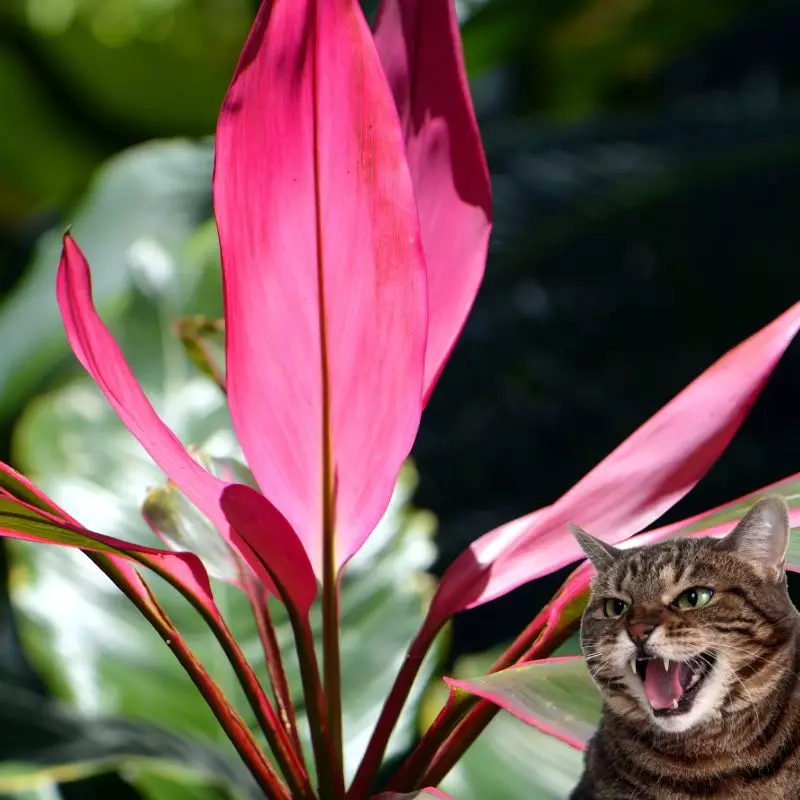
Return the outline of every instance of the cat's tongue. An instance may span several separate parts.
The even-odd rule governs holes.
[[[683,694],[684,690],[682,681],[683,673],[687,668],[684,663],[676,661],[669,661],[666,669],[662,659],[656,658],[647,661],[644,687],[646,696],[652,707],[659,710],[673,707]]]

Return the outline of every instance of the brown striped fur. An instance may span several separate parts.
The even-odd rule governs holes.
[[[773,497],[758,501],[727,538],[674,539],[652,546],[626,550],[609,547],[576,528],[572,530],[597,570],[581,630],[582,647],[594,679],[603,694],[603,714],[599,728],[589,743],[584,776],[572,794],[573,800],[688,800],[695,798],[750,800],[800,799],[800,715],[798,614],[788,596],[783,563],[790,533],[784,500]],[[693,702],[685,713],[655,713],[645,696],[642,680],[630,667],[630,659],[637,654],[695,663],[700,654],[715,665],[698,685]],[[711,600],[704,607],[677,608],[676,597],[694,586],[714,590]],[[609,619],[605,610],[607,598],[618,598],[630,605],[621,616]],[[655,626],[646,641],[634,643],[637,621]]]

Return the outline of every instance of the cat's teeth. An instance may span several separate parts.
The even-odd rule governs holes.
[[[673,710],[677,710],[678,706],[678,699],[674,699],[676,700],[673,700],[672,707]]]
[[[665,657],[663,659],[663,663],[665,671],[669,671],[669,661],[670,660]]]
[[[630,662],[629,661],[630,668],[632,672],[636,677],[637,675],[636,662],[636,655],[632,656]]]

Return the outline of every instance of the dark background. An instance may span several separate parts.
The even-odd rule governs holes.
[[[416,501],[439,516],[439,571],[476,535],[554,500],[717,357],[790,306],[800,294],[797,266],[800,253],[800,3],[733,0],[489,0],[468,14],[463,40],[493,182],[496,220],[487,274],[472,316],[431,401],[413,454],[422,477]],[[48,3],[2,1],[0,27],[0,289],[7,291],[21,278],[39,233],[64,219],[101,162],[131,144],[158,137],[208,135],[256,2],[187,0],[150,6],[136,0],[71,3],[72,16],[47,11]],[[800,345],[791,347],[738,437],[702,483],[667,516],[674,520],[739,496],[798,470],[799,427],[796,420]],[[454,657],[508,640],[539,607],[562,576],[552,576],[456,620]],[[28,686],[37,685],[14,641],[6,612],[0,656],[4,674]],[[66,789],[67,797],[103,797],[109,788],[99,779]],[[0,457],[8,461],[13,418],[0,431]],[[106,7],[126,8],[115,22]]]

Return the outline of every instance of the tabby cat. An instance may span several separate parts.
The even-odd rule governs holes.
[[[747,800],[800,799],[800,714],[798,613],[788,597],[784,564],[790,532],[786,503],[770,496],[756,503],[728,536],[722,539],[677,539],[634,549],[615,549],[572,525],[571,530],[596,570],[591,599],[581,622],[581,644],[590,669],[603,697],[603,712],[599,728],[589,743],[583,777],[571,796],[573,800],[686,800],[704,798]]]

